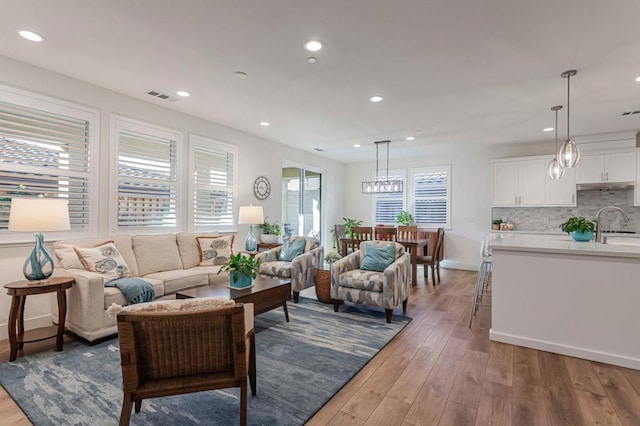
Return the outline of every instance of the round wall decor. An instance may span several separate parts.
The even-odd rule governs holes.
[[[271,187],[270,183],[267,177],[261,176],[256,178],[254,185],[254,194],[258,199],[263,200],[267,199],[270,195]]]

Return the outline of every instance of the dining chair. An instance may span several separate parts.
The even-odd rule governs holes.
[[[411,225],[409,226],[398,226],[397,229],[397,238],[400,240],[416,239],[417,237],[418,229],[417,225]]]
[[[444,228],[438,228],[437,232],[435,235],[435,243],[432,245],[433,239],[429,237],[429,243],[427,246],[427,254],[423,255],[418,255],[416,259],[417,264],[422,264],[424,267],[423,272],[425,279],[425,284],[428,284],[428,270],[430,267],[433,284],[434,286],[436,283],[436,269],[437,271],[437,282],[440,283],[439,272],[439,260],[441,256],[442,245],[444,238]],[[419,237],[421,236],[419,232]]]
[[[373,227],[366,227],[358,226],[351,228],[351,239],[348,245],[347,250],[351,250],[353,252],[359,250],[361,242],[374,240]]]
[[[347,252],[343,253],[342,243],[341,245],[340,240],[346,238],[346,226],[343,224],[336,224],[334,229],[335,241],[336,246],[339,253],[342,257],[346,256]]]
[[[397,230],[395,227],[391,227],[387,226],[388,227],[376,227],[374,231],[375,235],[375,240],[388,241],[397,241]]]

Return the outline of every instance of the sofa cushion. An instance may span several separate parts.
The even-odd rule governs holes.
[[[121,291],[114,287],[104,287],[104,310],[108,309],[113,303],[124,306],[127,302],[124,296]],[[153,279],[144,278],[144,280],[148,282],[153,286],[155,294],[156,299],[164,295],[164,285],[162,281]]]
[[[210,233],[200,233],[196,234],[192,233],[182,232],[175,235],[182,262],[184,269],[189,269],[200,264],[200,250],[196,240],[196,236],[204,236],[211,237],[220,236],[220,234],[216,232]]]
[[[295,239],[287,243],[286,243],[280,252],[280,256],[279,260],[283,261],[290,262],[295,258],[305,252],[306,239]]]
[[[136,258],[132,248],[132,240],[130,235],[122,235],[120,236],[73,240],[56,241],[53,245],[55,255],[61,266],[65,269],[85,269],[82,263],[75,252],[74,247],[90,248],[101,245],[107,241],[113,241],[126,263],[133,276],[139,276]]]
[[[114,243],[109,241],[99,246],[92,248],[87,248],[73,247],[86,270],[101,274],[106,282],[119,278],[125,278],[133,276],[126,262],[116,247]]]
[[[391,245],[380,247],[369,245],[364,253],[364,257],[360,269],[372,271],[382,272],[394,262],[395,258],[395,247]]]
[[[270,262],[265,262],[260,264],[258,273],[285,278],[291,278],[291,272],[292,266],[291,262],[281,261],[274,261]]]
[[[198,243],[200,255],[200,266],[206,266],[223,265],[229,262],[230,257],[233,253],[232,247],[233,245],[234,235],[228,236],[211,237],[201,236],[195,237]]]
[[[176,234],[163,234],[161,235],[141,235],[132,237],[132,246],[138,263],[139,275],[143,277],[153,273],[167,271],[182,270],[183,266],[176,239]]]
[[[143,279],[147,279],[162,280],[164,284],[164,288],[165,294],[172,294],[184,289],[209,284],[209,273],[200,269],[192,269],[184,270],[180,269],[153,273],[143,277]]]
[[[339,286],[351,288],[376,292],[383,292],[383,281],[384,277],[382,272],[360,270],[359,268],[342,273],[339,278]]]
[[[189,271],[197,271],[208,275],[209,279],[209,284],[226,283],[228,284],[229,280],[229,272],[224,272],[218,273],[222,265],[216,265],[214,266],[197,266],[189,269]]]

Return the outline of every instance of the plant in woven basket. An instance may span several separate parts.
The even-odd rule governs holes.
[[[334,252],[330,252],[325,256],[324,261],[330,264],[340,259],[341,257],[338,253]]]

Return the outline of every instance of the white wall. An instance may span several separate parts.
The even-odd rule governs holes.
[[[182,131],[184,144],[190,132],[239,146],[238,195],[238,205],[263,204],[266,215],[281,217],[281,171],[283,159],[322,170],[325,190],[323,195],[324,221],[323,240],[330,241],[326,224],[338,223],[343,215],[345,168],[344,164],[230,128],[187,115],[155,104],[149,103],[75,79],[5,57],[0,55],[0,83],[100,109],[100,170],[99,189],[101,196],[99,202],[98,235],[108,235],[107,199],[110,161],[108,157],[109,147],[110,113],[118,114]],[[4,244],[0,235],[0,269],[2,273],[2,283],[22,279],[22,264],[34,244]],[[26,328],[49,324],[49,310],[48,295],[28,297],[25,314]],[[270,197],[262,203],[253,196],[253,182],[258,175],[267,176],[273,184]],[[11,298],[4,293],[0,297],[0,339],[6,338],[6,326]],[[237,247],[241,247],[246,231],[246,226],[238,226]]]

